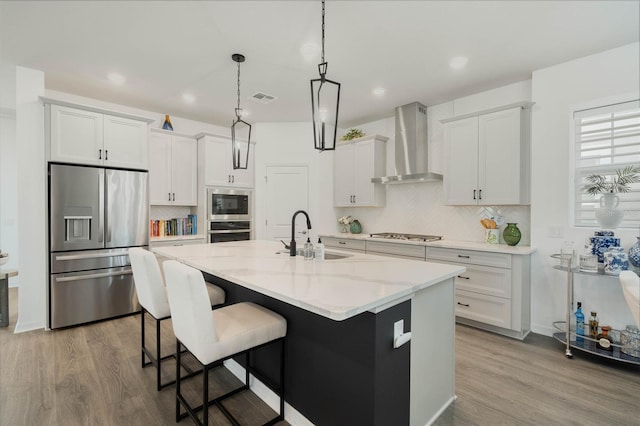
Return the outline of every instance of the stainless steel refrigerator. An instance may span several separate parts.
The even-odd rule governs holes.
[[[64,327],[128,314],[139,310],[128,254],[129,246],[148,246],[148,172],[99,168],[97,167],[50,164],[49,173],[49,241],[50,255],[49,322],[50,328]]]

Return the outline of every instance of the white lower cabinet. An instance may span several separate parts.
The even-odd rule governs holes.
[[[364,253],[366,249],[366,243],[364,240],[360,240],[348,238],[344,238],[330,237],[321,236],[324,245],[328,248],[334,248],[347,251],[359,252]]]
[[[481,328],[515,338],[524,339],[530,330],[530,255],[522,255],[436,247],[426,247],[426,260],[465,266],[468,270],[455,278],[456,300],[455,312],[458,322]]]

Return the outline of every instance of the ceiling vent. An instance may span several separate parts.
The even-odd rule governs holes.
[[[277,97],[261,92],[257,92],[249,97],[249,99],[250,99],[263,104],[267,104],[272,102],[277,99]]]

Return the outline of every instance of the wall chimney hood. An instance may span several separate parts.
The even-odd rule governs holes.
[[[427,126],[427,107],[417,102],[395,108],[395,160],[396,174],[391,176],[371,178],[372,183],[392,184],[442,181],[443,178],[441,174],[429,172],[428,161]]]

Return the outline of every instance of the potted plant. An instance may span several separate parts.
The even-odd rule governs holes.
[[[631,184],[640,182],[640,168],[633,165],[629,165],[616,171],[616,175],[611,180],[606,176],[595,174],[585,177],[588,184],[584,185],[583,190],[592,195],[602,194],[600,198],[600,208],[595,208],[595,215],[598,222],[603,228],[612,229],[616,228],[621,222],[624,216],[624,211],[618,208],[619,203],[619,199],[616,193],[628,193]]]
[[[353,218],[349,215],[347,216],[343,216],[338,219],[339,224],[340,222],[341,228],[341,232],[346,233],[348,230],[348,228],[353,220]]]
[[[343,141],[347,141],[365,136],[365,134],[362,130],[355,128],[350,128],[345,134],[342,138]]]

